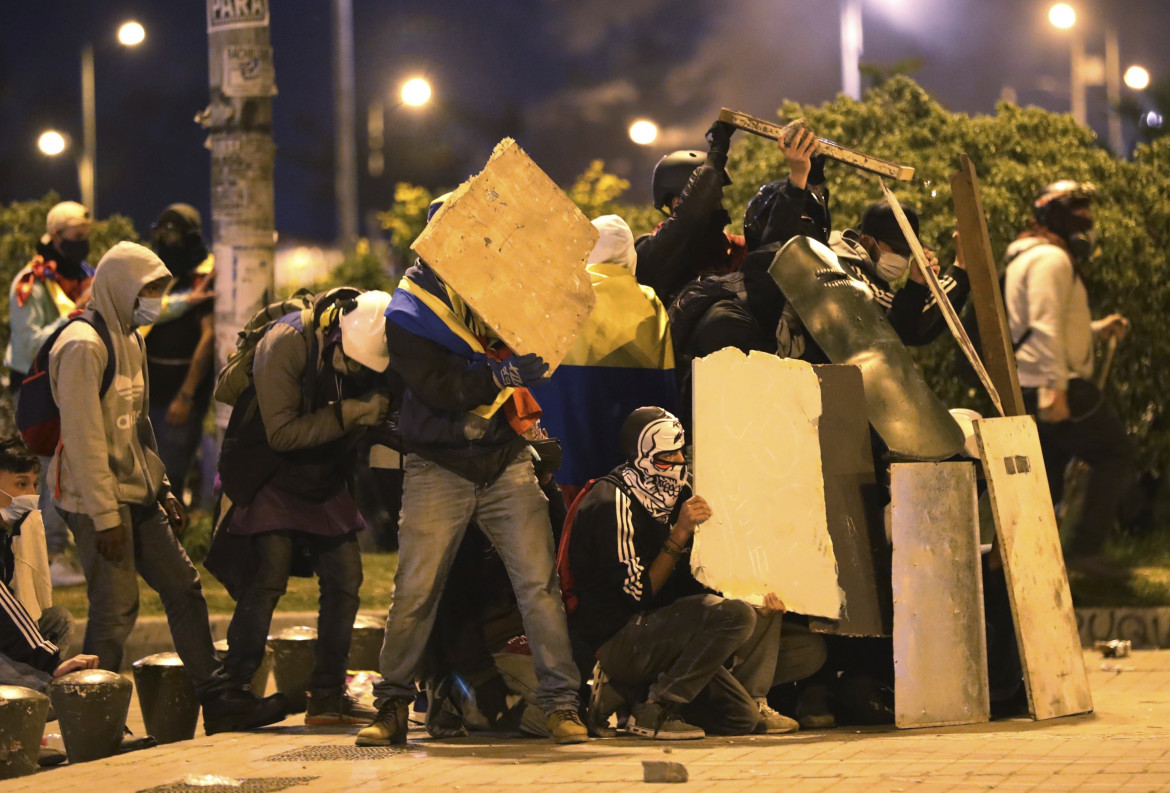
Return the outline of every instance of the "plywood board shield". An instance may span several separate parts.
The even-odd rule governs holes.
[[[866,403],[861,370],[853,365],[814,365],[820,385],[822,408],[819,431],[827,522],[837,562],[839,584],[844,593],[844,604],[838,621],[811,619],[810,626],[814,631],[854,636],[889,636],[892,628],[892,601],[890,581],[890,549],[885,533],[881,494],[876,480],[869,424],[865,410],[858,408]]]
[[[821,398],[818,379],[811,365],[758,352],[747,355],[732,347],[694,361],[694,447],[696,492],[709,502],[714,515],[697,531],[691,558],[696,579],[730,597],[759,603],[767,592],[775,592],[791,612],[837,619],[841,608],[836,562],[827,527],[818,432]]]
[[[1092,704],[1055,517],[1050,496],[1036,426],[1031,415],[978,420],[974,423],[990,497],[1000,551],[1003,560],[1030,707],[1036,720],[1092,711]]]
[[[536,353],[555,369],[569,350],[596,300],[584,265],[600,234],[563,191],[509,138],[499,143],[482,172],[455,190],[410,247],[517,353]]]
[[[892,580],[894,605],[895,723],[902,728],[981,723],[990,720],[990,707],[974,463],[969,462],[892,464],[890,471],[891,485]]]

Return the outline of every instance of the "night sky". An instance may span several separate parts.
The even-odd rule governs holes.
[[[410,180],[435,188],[452,186],[481,167],[495,142],[510,134],[562,185],[597,157],[634,182],[631,199],[648,201],[650,169],[669,149],[702,147],[702,134],[722,105],[771,118],[784,98],[819,104],[840,90],[838,6],[835,0],[433,0],[424,2],[354,0],[361,211],[389,207],[395,181]],[[207,105],[207,37],[203,0],[80,2],[45,1],[5,4],[0,37],[0,202],[38,197],[50,189],[78,199],[75,162],[67,155],[49,161],[36,150],[36,135],[50,126],[72,135],[74,153],[81,144],[79,53],[86,40],[96,46],[98,129],[98,214],[126,213],[144,233],[164,205],[184,200],[209,213],[209,157],[193,115]],[[950,110],[990,113],[1005,86],[1014,87],[1020,102],[1066,112],[1069,105],[1068,38],[1047,23],[1048,0],[866,0],[864,62],[885,65],[916,56],[925,65],[913,76]],[[329,0],[272,0],[271,25],[279,93],[275,100],[277,229],[285,237],[329,242],[335,234],[333,195],[332,12]],[[1105,14],[1120,30],[1122,68],[1140,62],[1156,79],[1170,75],[1170,1],[1127,0],[1113,3],[1077,3],[1091,54],[1103,51],[1097,24]],[[370,101],[385,102],[387,171],[377,180],[366,174],[366,115]],[[423,112],[398,105],[397,84],[417,72],[432,80],[437,99]],[[626,129],[637,116],[654,119],[663,130],[656,145],[643,148],[629,142]],[[147,42],[132,51],[115,43],[116,28],[131,17],[147,28]],[[1090,89],[1090,121],[1102,136],[1106,132],[1103,88]]]

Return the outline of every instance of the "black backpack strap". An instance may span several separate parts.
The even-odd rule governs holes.
[[[97,312],[88,308],[78,317],[92,326],[105,346],[107,353],[107,363],[103,374],[99,392],[99,399],[105,396],[112,384],[116,371],[116,363],[111,335],[105,319]]]

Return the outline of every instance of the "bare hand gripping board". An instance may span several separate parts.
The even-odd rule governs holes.
[[[596,300],[584,265],[600,234],[571,200],[509,137],[497,145],[483,171],[456,189],[410,247],[517,353],[537,353],[554,370],[567,354]]]
[[[816,153],[866,171],[898,180],[908,181],[914,178],[915,169],[909,166],[901,165],[868,155],[826,139],[818,138]],[[751,133],[774,140],[778,140],[787,135],[795,123],[788,125],[780,125],[752,116],[725,108],[719,113],[719,119]]]
[[[709,501],[714,515],[697,530],[690,562],[697,580],[731,597],[759,604],[765,594],[775,591],[790,612],[836,619],[840,613],[842,595],[837,582],[837,566],[827,526],[818,427],[821,410],[820,384],[811,365],[755,351],[747,355],[732,347],[694,361],[694,436],[696,493]]]
[[[1093,711],[1092,703],[1057,526],[1049,491],[1036,426],[1031,415],[978,420],[974,422],[995,521],[997,539],[1003,561],[1030,708],[1036,720]]]
[[[990,703],[974,463],[965,461],[938,463],[894,463],[890,469],[890,517],[893,542],[892,569],[894,605],[895,721],[900,728],[982,723],[990,719]]]

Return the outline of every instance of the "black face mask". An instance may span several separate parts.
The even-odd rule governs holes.
[[[186,276],[207,257],[207,249],[200,241],[197,245],[189,245],[181,244],[173,245],[157,243],[153,246],[156,253],[173,275],[178,278]]]
[[[77,241],[62,239],[56,244],[57,252],[56,259],[59,271],[68,278],[80,278],[82,273],[81,266],[88,256],[90,251],[90,245],[88,239]]]

